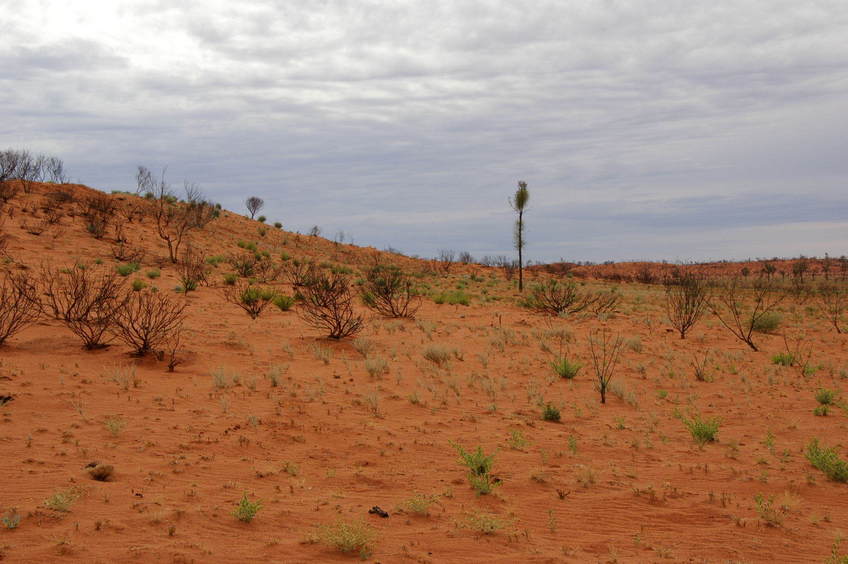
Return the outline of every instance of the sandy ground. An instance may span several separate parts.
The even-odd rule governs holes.
[[[21,516],[17,528],[0,527],[0,560],[11,562],[314,562],[358,560],[322,542],[321,526],[343,521],[364,523],[376,531],[369,562],[823,562],[833,554],[848,554],[848,542],[833,547],[848,524],[848,485],[832,482],[805,459],[804,450],[812,437],[845,453],[846,412],[835,406],[825,418],[814,415],[816,389],[832,388],[848,398],[846,336],[835,333],[813,302],[783,301],[781,333],[801,337],[816,370],[810,375],[771,362],[785,347],[781,335],[757,335],[760,352],[751,351],[708,314],[683,341],[667,325],[662,287],[631,283],[619,285],[624,299],[615,315],[552,318],[518,307],[515,287],[496,269],[457,267],[448,275],[425,274],[419,279],[434,289],[463,287],[472,305],[438,305],[426,298],[415,320],[382,319],[361,308],[368,324],[356,340],[329,341],[292,311],[268,310],[255,321],[220,295],[226,264],[213,268],[213,285],[190,294],[183,361],[172,374],[155,358],[136,359],[120,341],[103,350],[87,351],[63,325],[48,318],[12,337],[0,350],[0,394],[14,397],[0,408],[0,511]],[[42,186],[13,200],[4,215],[10,255],[25,264],[115,263],[108,238],[97,241],[85,232],[80,216],[67,217],[38,236],[19,228],[38,198],[57,187]],[[193,240],[210,255],[235,252],[237,240],[253,240],[274,256],[309,257],[363,269],[377,252],[275,230],[260,236],[258,223],[227,212]],[[126,225],[131,242],[147,251],[137,277],[170,292],[178,282],[149,220]],[[599,327],[621,336],[625,342],[607,403],[600,405],[587,339]],[[493,471],[499,483],[491,495],[475,495],[451,442],[495,454]],[[696,414],[721,418],[717,442],[697,445],[680,419]],[[574,380],[559,379],[549,365],[561,347],[584,366]],[[232,513],[244,493],[263,504],[251,523],[239,522]],[[112,481],[92,481],[84,467],[93,461],[115,466]],[[708,381],[696,381],[691,361],[708,350]],[[44,502],[59,491],[74,498],[66,512],[48,508]],[[448,350],[452,360],[439,367],[423,355],[431,346]],[[427,263],[385,254],[409,270],[426,271]],[[561,422],[542,421],[542,404],[559,407]],[[386,360],[387,372],[369,375],[365,358]],[[426,514],[416,514],[408,504],[413,497],[430,500]],[[367,513],[375,504],[391,515],[386,519]],[[155,282],[144,276],[155,265],[162,270]],[[488,534],[479,529],[483,520],[497,530]]]

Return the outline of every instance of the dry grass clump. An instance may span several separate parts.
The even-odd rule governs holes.
[[[110,481],[114,473],[114,466],[107,464],[95,464],[94,466],[90,466],[87,471],[91,478],[97,481]]]
[[[357,554],[363,559],[369,557],[373,550],[377,535],[375,530],[370,526],[362,521],[349,521],[339,520],[333,523],[321,526],[318,533],[318,539],[324,544],[346,554]]]
[[[62,512],[69,512],[72,505],[81,497],[82,493],[78,488],[71,488],[55,492],[44,501],[44,506],[52,510]]]

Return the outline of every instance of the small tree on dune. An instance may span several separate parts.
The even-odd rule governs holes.
[[[255,196],[251,196],[245,200],[245,205],[250,214],[250,218],[254,219],[256,213],[261,210],[264,206],[264,200],[261,198]]]

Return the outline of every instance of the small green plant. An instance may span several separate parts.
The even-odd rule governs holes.
[[[763,315],[756,317],[751,325],[751,330],[761,333],[774,333],[779,327],[782,321],[782,317],[778,312],[771,311],[763,314]]]
[[[848,463],[844,460],[840,459],[834,448],[821,447],[817,439],[812,439],[805,450],[805,456],[812,465],[823,472],[833,481],[845,483],[848,482]]]
[[[542,418],[544,421],[555,422],[559,422],[561,418],[560,410],[552,404],[548,403],[543,408]]]
[[[252,521],[261,507],[261,502],[258,500],[252,503],[249,499],[246,492],[244,492],[243,496],[233,512],[233,515],[240,521],[248,523]]]
[[[505,521],[494,514],[481,511],[475,511],[467,515],[465,525],[467,528],[485,535],[491,535],[504,528],[507,524]]]
[[[126,421],[119,417],[110,417],[105,420],[105,426],[108,431],[114,436],[118,436],[122,432],[126,425]]]
[[[793,366],[796,362],[794,355],[788,352],[783,353],[778,353],[772,357],[772,364],[788,367]]]
[[[44,506],[52,510],[62,512],[69,512],[71,507],[76,500],[80,497],[80,492],[76,489],[72,488],[69,489],[58,491],[53,494],[44,501]]]
[[[461,305],[466,306],[470,306],[470,296],[460,289],[455,291],[437,293],[432,296],[433,300],[436,304]]]
[[[556,374],[565,379],[574,379],[582,367],[580,363],[570,360],[564,356],[561,356],[554,360],[551,364]]]
[[[468,475],[469,482],[473,489],[480,495],[485,495],[490,493],[499,482],[491,475],[491,471],[495,454],[486,455],[480,445],[476,450],[471,452],[465,450],[461,445],[451,442],[451,446],[456,450],[460,457],[460,463],[466,466],[469,470]]]
[[[161,275],[161,271],[158,269],[151,269],[146,272],[146,276],[152,280],[159,278]]]
[[[400,508],[407,512],[417,515],[424,516],[428,516],[430,508],[433,504],[438,502],[438,496],[419,493],[416,494],[400,503]]]
[[[373,551],[374,543],[376,539],[376,532],[372,527],[361,521],[347,521],[339,520],[332,524],[320,526],[318,536],[322,543],[345,554],[357,554],[363,559],[368,558]]]
[[[838,399],[838,392],[823,388],[821,388],[816,391],[815,396],[816,401],[823,406],[835,405]]]
[[[515,450],[521,450],[525,448],[529,445],[529,441],[528,441],[521,431],[516,429],[510,431],[510,437],[508,440],[509,447]]]
[[[147,285],[143,280],[139,279],[135,279],[132,283],[132,290],[137,292],[142,290],[147,287]]]
[[[295,299],[289,296],[280,294],[275,296],[271,302],[282,311],[288,311],[292,308],[295,303]]]
[[[206,264],[213,266],[217,266],[222,263],[226,261],[226,257],[222,255],[214,255],[208,256],[205,260]]]
[[[116,272],[122,276],[127,276],[133,273],[138,271],[140,269],[139,264],[134,262],[129,262],[131,263],[126,263],[116,266]]]
[[[716,441],[716,436],[719,430],[720,422],[720,418],[702,418],[700,414],[696,414],[690,419],[680,418],[696,442],[701,446],[707,443]]]
[[[774,496],[765,497],[763,494],[757,494],[754,499],[756,504],[756,510],[761,519],[769,526],[780,526],[783,521],[783,514],[774,504]]]
[[[231,286],[235,285],[239,277],[236,273],[227,273],[223,275],[223,280],[226,285]]]
[[[820,405],[815,408],[814,407],[813,414],[816,416],[828,416],[829,412],[829,406],[827,405]]]

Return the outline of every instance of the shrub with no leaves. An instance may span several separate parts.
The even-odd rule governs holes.
[[[36,321],[40,313],[40,302],[36,288],[25,273],[15,274],[5,273],[0,281],[0,346],[4,343],[7,339]]]
[[[113,323],[117,310],[122,308],[127,298],[125,293],[126,279],[114,271],[108,269],[84,268],[77,266],[71,268],[58,270],[44,266],[42,270],[42,283],[44,296],[44,308],[64,324],[83,341],[85,348],[90,350],[105,347],[109,341],[107,331]]]
[[[296,288],[301,287],[308,286],[316,276],[316,267],[311,261],[303,259],[295,259],[287,261],[283,269],[284,276],[292,286]]]
[[[677,272],[665,281],[666,307],[668,317],[672,325],[680,333],[680,338],[684,339],[686,334],[700,319],[708,306],[709,294],[708,287],[705,280],[690,273],[682,274]]]
[[[753,333],[774,315],[776,306],[784,299],[785,295],[777,291],[772,281],[760,279],[754,282],[750,293],[752,302],[750,307],[745,307],[744,299],[746,292],[739,278],[734,277],[719,286],[710,307],[719,320],[731,333],[744,342],[754,351],[759,350],[753,339]]]
[[[615,310],[620,300],[620,295],[614,291],[602,291],[595,293],[582,291],[574,281],[560,281],[552,278],[543,283],[534,285],[529,296],[522,302],[525,306],[538,312],[553,315],[575,314],[588,309],[596,314],[607,313]]]
[[[180,282],[183,289],[183,293],[187,294],[191,291],[196,290],[199,284],[207,282],[206,260],[203,254],[197,251],[192,246],[187,245],[180,259],[177,264],[177,270]]]
[[[328,331],[328,338],[339,339],[356,334],[363,328],[363,318],[353,310],[353,296],[348,278],[343,274],[336,272],[320,272],[315,274],[310,284],[304,287],[303,296],[303,304],[299,311],[304,320],[311,326]]]
[[[178,301],[167,294],[149,289],[136,292],[131,292],[124,306],[115,311],[115,325],[114,330],[118,338],[135,349],[133,354],[142,356],[168,343],[182,328],[185,317],[186,302]]]
[[[384,266],[380,265],[370,269],[366,275],[366,279],[361,291],[363,301],[368,307],[385,316],[396,318],[414,318],[417,311],[420,306],[420,297],[408,276],[399,268],[395,266]]]

